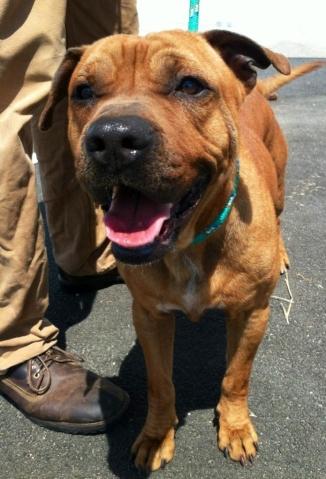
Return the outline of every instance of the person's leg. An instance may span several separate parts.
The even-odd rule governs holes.
[[[43,318],[48,303],[47,288],[47,265],[44,247],[43,232],[38,213],[34,171],[30,157],[32,149],[30,123],[35,106],[43,100],[48,92],[53,75],[65,49],[65,22],[66,0],[5,0],[0,4],[0,28],[2,39],[0,54],[0,85],[2,94],[0,98],[0,135],[1,139],[0,164],[0,393],[7,397],[32,420],[44,426],[63,431],[77,433],[99,432],[122,413],[128,404],[128,395],[108,381],[99,377],[82,367],[78,359],[56,347],[57,329]]]
[[[33,166],[24,149],[22,142],[24,123],[28,117],[14,113],[2,114],[0,118],[0,135],[1,139],[0,150],[0,303],[0,372],[45,351],[56,342],[57,329],[43,318],[48,304],[47,287],[47,262],[44,246],[43,231],[38,212]]]
[[[0,372],[43,352],[56,343],[57,329],[43,318],[48,305],[47,282],[47,263],[44,245],[43,232],[38,210],[35,183],[34,168],[30,158],[32,148],[29,124],[33,111],[33,106],[45,97],[48,91],[53,73],[57,63],[53,58],[62,54],[64,27],[62,20],[52,19],[52,27],[40,38],[41,32],[36,29],[37,18],[34,1],[5,0],[0,7],[0,28],[2,35],[0,54],[0,88],[2,93],[0,99],[0,235]],[[43,54],[48,61],[44,63],[40,55],[39,44],[44,44]],[[64,16],[64,4],[61,12],[56,12]]]
[[[103,219],[103,213],[100,207],[96,207],[86,192],[79,185],[75,175],[74,162],[67,139],[67,107],[65,99],[57,107],[54,115],[52,127],[45,132],[40,132],[37,128],[33,128],[36,151],[39,161],[44,202],[46,206],[47,219],[56,262],[63,272],[74,277],[88,276],[84,286],[90,285],[93,280],[90,276],[95,275],[107,278],[106,274],[111,270],[113,275],[108,277],[108,282],[120,281],[114,274],[115,262],[105,231]],[[102,37],[117,33],[138,33],[138,20],[135,0],[93,0],[90,7],[89,0],[67,0],[66,31],[66,46],[70,47],[93,42]]]

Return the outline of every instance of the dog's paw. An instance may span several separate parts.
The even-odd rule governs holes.
[[[163,439],[149,437],[143,430],[134,443],[131,451],[134,458],[135,466],[139,469],[149,472],[164,468],[166,464],[172,460],[175,450],[175,442],[174,438],[175,432],[174,428],[171,428]]]
[[[290,263],[288,255],[282,238],[281,237],[280,246],[280,273],[281,275],[285,274],[286,270],[288,270],[290,267]]]
[[[218,446],[225,456],[229,456],[232,460],[237,461],[244,465],[248,462],[252,463],[257,453],[258,447],[258,436],[249,418],[241,427],[232,427],[220,418],[220,421],[218,435]]]
[[[281,257],[281,261],[280,274],[283,275],[287,272],[286,271],[290,269],[290,262],[287,254],[285,250],[285,254]]]

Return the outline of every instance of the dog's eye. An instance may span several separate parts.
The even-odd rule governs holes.
[[[81,84],[76,87],[73,93],[73,98],[79,100],[89,100],[94,98],[96,96],[95,95],[91,87],[87,84]]]
[[[184,77],[179,84],[176,89],[177,92],[181,92],[188,95],[194,96],[198,95],[206,89],[204,85],[197,79],[193,77],[187,76],[189,77]]]

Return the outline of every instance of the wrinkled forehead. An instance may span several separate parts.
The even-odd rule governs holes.
[[[171,31],[151,34],[144,37],[140,37],[132,35],[117,35],[102,39],[87,48],[73,75],[74,79],[82,78],[93,79],[105,78],[106,84],[127,76],[146,76],[155,81],[170,74],[173,75],[178,73],[196,75],[208,77],[215,76],[217,71],[223,69],[224,63],[208,43],[199,35],[181,31]]]

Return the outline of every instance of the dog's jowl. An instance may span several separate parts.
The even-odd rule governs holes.
[[[136,466],[155,471],[174,456],[176,415],[172,368],[175,310],[183,310],[192,321],[197,321],[205,309],[213,307],[223,308],[227,314],[227,367],[217,408],[219,422],[217,442],[220,449],[227,451],[231,459],[241,462],[252,461],[256,454],[258,437],[248,412],[248,385],[254,356],[265,332],[269,314],[269,300],[280,273],[290,266],[279,227],[284,198],[284,175],[287,156],[287,148],[282,132],[266,99],[278,86],[319,65],[313,64],[292,72],[286,58],[262,47],[245,37],[227,31],[212,31],[202,35],[179,31],[171,31],[141,37],[121,35],[105,38],[89,46],[69,50],[56,75],[50,96],[40,120],[41,129],[50,126],[55,104],[68,94],[69,136],[79,178],[96,202],[104,205],[106,230],[122,274],[133,296],[133,317],[137,335],[145,356],[148,379],[148,414],[143,428],[133,446]],[[283,75],[257,83],[255,67],[265,69],[272,65]],[[141,272],[134,266],[142,264]]]

